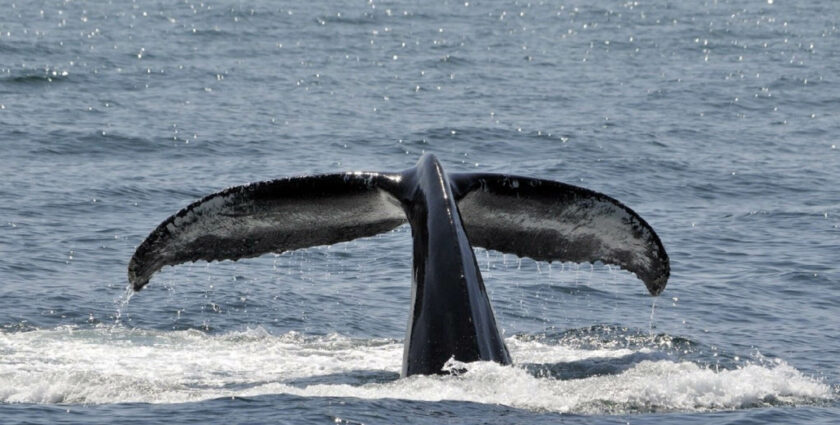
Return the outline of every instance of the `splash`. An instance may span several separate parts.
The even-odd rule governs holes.
[[[783,361],[744,364],[726,371],[666,356],[654,345],[637,347],[596,346],[568,339],[554,342],[523,336],[508,338],[507,343],[518,366],[503,366],[487,362],[465,364],[451,361],[449,368],[460,373],[444,376],[415,376],[399,379],[403,343],[388,339],[353,339],[339,335],[309,336],[293,333],[275,336],[260,328],[214,336],[195,330],[163,332],[101,326],[87,329],[68,327],[28,332],[0,333],[0,403],[93,404],[130,402],[178,403],[234,396],[252,396],[281,393],[309,397],[391,398],[428,401],[453,400],[498,404],[537,411],[588,414],[716,410],[819,402],[833,398],[830,386],[803,374]]]

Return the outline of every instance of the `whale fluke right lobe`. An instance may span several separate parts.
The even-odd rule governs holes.
[[[658,295],[664,289],[670,274],[669,258],[660,240],[649,224],[631,209],[609,196],[587,189],[554,181],[499,174],[452,173],[451,178],[465,228],[473,245],[543,261],[591,262],[600,261],[606,264],[617,265],[637,275],[644,282],[651,295]]]

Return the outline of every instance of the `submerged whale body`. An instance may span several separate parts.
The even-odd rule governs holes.
[[[631,209],[604,194],[554,181],[487,173],[446,173],[433,155],[425,154],[412,169],[396,173],[356,172],[287,178],[229,188],[199,200],[162,222],[137,249],[128,266],[128,278],[134,290],[140,290],[161,267],[200,260],[236,259],[340,242],[385,232],[410,222],[413,240],[412,302],[404,352],[402,376],[439,373],[450,358],[464,362],[484,360],[510,365],[511,359],[498,328],[472,248],[472,245],[547,261],[596,262],[617,265],[638,275],[652,295],[659,295],[666,285],[670,271],[667,253],[653,229]]]

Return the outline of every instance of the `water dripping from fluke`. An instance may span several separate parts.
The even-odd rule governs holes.
[[[652,301],[650,318],[649,319],[649,333],[652,337],[655,327],[654,319],[655,317],[655,308],[658,297],[653,297]]]
[[[114,301],[116,308],[114,325],[117,326],[122,325],[122,320],[123,314],[135,292],[130,284],[125,287],[126,288],[122,295]]]

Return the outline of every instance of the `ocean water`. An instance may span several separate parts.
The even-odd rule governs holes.
[[[840,3],[833,1],[596,1],[290,2],[246,1],[112,2],[0,0],[0,423],[56,424],[63,423],[344,423],[351,424],[528,423],[685,424],[836,423],[840,420],[840,136]],[[126,266],[137,245],[165,218],[196,199],[229,186],[286,176],[349,170],[396,171],[411,167],[424,152],[434,152],[448,170],[510,173],[557,180],[606,193],[630,206],[655,228],[671,256],[672,275],[665,292],[654,300],[634,275],[604,264],[550,264],[479,249],[476,255],[515,365],[452,364],[465,374],[399,378],[410,297],[411,237],[407,226],[372,238],[234,262],[198,263],[163,269],[141,293],[127,293]]]

